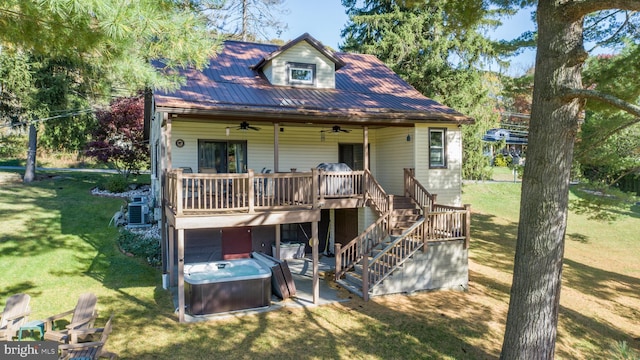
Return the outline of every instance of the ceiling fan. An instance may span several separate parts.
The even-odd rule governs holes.
[[[249,130],[259,131],[260,129],[259,127],[251,126],[248,122],[244,121],[235,129],[240,130],[246,130],[244,131],[251,129]]]
[[[321,130],[322,133],[326,132],[339,133],[341,132],[348,133],[352,131],[348,129],[342,129],[340,126],[336,125],[329,130]]]

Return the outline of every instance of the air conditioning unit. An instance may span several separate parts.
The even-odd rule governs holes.
[[[131,202],[134,203],[143,203],[143,204],[147,203],[147,199],[146,196],[140,195],[136,196],[133,196]]]
[[[128,226],[138,226],[142,225],[143,226],[147,224],[147,221],[149,210],[148,206],[144,203],[129,203],[128,208]]]

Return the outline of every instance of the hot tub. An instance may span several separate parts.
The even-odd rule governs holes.
[[[255,260],[248,258],[213,262],[185,264],[184,269],[185,300],[188,307],[187,311],[193,315],[213,314],[232,311],[265,307],[270,306],[271,294],[271,270]]]

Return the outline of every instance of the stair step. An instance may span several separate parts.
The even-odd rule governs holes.
[[[362,287],[362,276],[359,274],[355,272],[347,272],[345,275],[344,280],[348,282],[354,286],[361,289]]]
[[[352,293],[353,293],[361,297],[363,297],[362,289],[360,285],[360,288],[359,288],[345,280],[346,279],[340,279],[336,281],[339,285],[343,287]]]

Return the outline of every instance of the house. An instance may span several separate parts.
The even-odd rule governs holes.
[[[185,291],[185,263],[241,258],[254,251],[279,257],[284,244],[301,243],[314,260],[314,303],[318,292],[318,259],[321,254],[335,254],[337,281],[364,297],[389,293],[444,288],[466,288],[468,276],[469,207],[461,205],[462,126],[474,120],[422,95],[372,55],[332,52],[307,33],[282,46],[233,41],[226,41],[222,51],[203,71],[185,70],[186,84],[174,92],[155,91],[147,100],[152,154],[152,187],[155,216],[163,225],[163,264],[171,285],[177,285],[180,321],[184,321]]]

